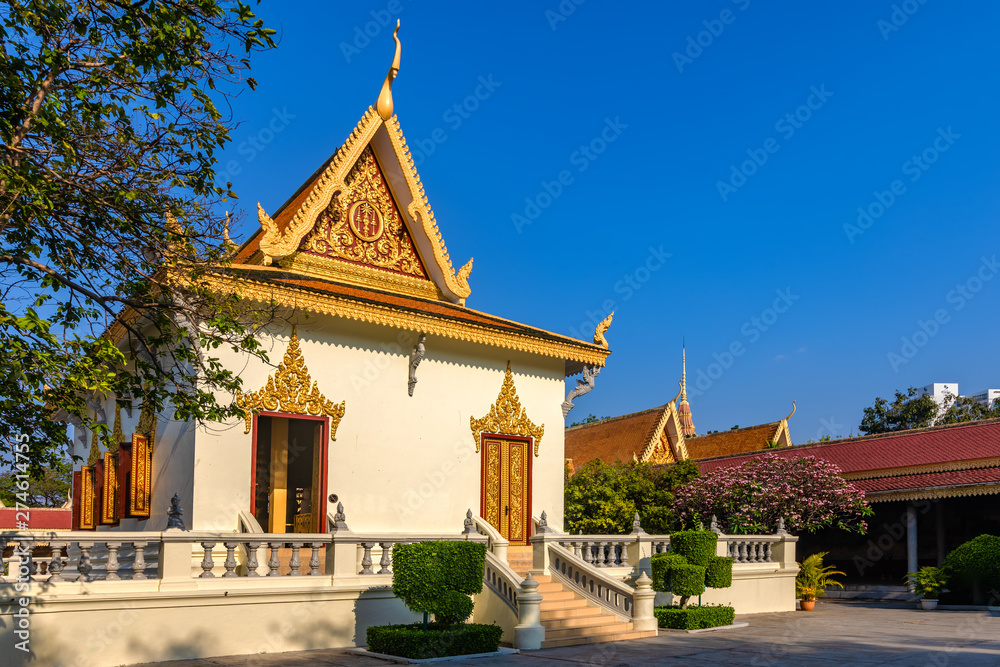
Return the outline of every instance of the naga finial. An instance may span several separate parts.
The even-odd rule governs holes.
[[[793,404],[792,411],[785,419],[785,421],[786,421],[792,417],[795,413],[796,409],[796,402],[797,401],[793,400]]]
[[[223,236],[224,244],[228,252],[231,253],[237,249],[237,245],[230,236],[230,212],[227,210],[223,230]]]
[[[394,79],[397,75],[400,67],[401,45],[397,35],[400,26],[400,22],[397,18],[397,24],[393,33],[393,38],[395,42],[395,53],[393,61],[382,87],[377,102],[376,107],[379,114],[383,121],[387,121],[392,117],[394,109],[392,95],[392,84]]]
[[[598,345],[606,349],[609,347],[608,341],[604,335],[609,328],[612,322],[614,311],[612,311],[608,316],[597,325],[594,336],[593,342]]]

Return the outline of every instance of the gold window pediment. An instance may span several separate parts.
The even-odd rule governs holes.
[[[249,394],[237,393],[236,404],[245,411],[245,433],[250,433],[253,421],[253,415],[263,411],[330,417],[330,438],[335,442],[337,428],[345,413],[346,405],[345,401],[336,404],[328,399],[319,391],[317,382],[313,381],[306,365],[295,329],[294,329],[283,359],[274,375],[269,376],[264,386],[260,389]]]

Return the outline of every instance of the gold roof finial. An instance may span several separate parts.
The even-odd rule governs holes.
[[[383,121],[387,121],[393,116],[392,82],[398,73],[400,66],[401,45],[397,35],[400,26],[400,22],[397,18],[397,24],[393,34],[393,38],[395,42],[395,53],[393,61],[382,87],[378,98],[376,107],[379,114]]]
[[[612,322],[614,314],[613,310],[608,316],[597,325],[593,340],[594,344],[600,345],[602,347],[608,350],[609,344],[604,335],[609,328]]]
[[[683,435],[686,437],[691,437],[696,435],[696,430],[694,425],[690,406],[687,399],[686,380],[686,344],[682,343],[682,377],[680,385],[681,391],[680,397],[681,397],[678,413]]]
[[[793,400],[792,410],[790,414],[785,418],[785,422],[786,421],[792,417],[795,413],[796,409],[796,402],[797,401]]]

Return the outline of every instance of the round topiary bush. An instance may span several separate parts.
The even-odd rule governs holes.
[[[717,535],[711,531],[697,530],[690,530],[670,533],[670,546],[671,552],[683,556],[689,564],[707,567],[710,561],[715,557],[718,539]]]
[[[714,556],[709,562],[706,568],[706,572],[705,583],[707,587],[716,588],[729,588],[732,584],[733,558],[729,557]]]
[[[652,582],[652,587],[655,591],[664,592],[669,592],[671,589],[670,571],[674,567],[687,564],[686,559],[678,554],[668,553],[660,553],[651,556]]]
[[[393,588],[395,593],[411,610],[433,614],[436,620],[443,625],[462,623],[473,613],[473,601],[469,596],[482,591],[486,547],[482,544],[460,541],[429,541],[412,544],[397,545],[393,550]]]
[[[957,604],[975,604],[980,605],[989,603],[990,591],[1000,590],[1000,536],[988,535],[983,534],[961,545],[948,554],[943,566],[948,575],[948,591],[941,596],[942,602]]]
[[[691,597],[701,595],[705,590],[705,582],[706,568],[698,565],[675,565],[671,568],[670,575],[670,579],[671,591],[676,595],[684,597]]]

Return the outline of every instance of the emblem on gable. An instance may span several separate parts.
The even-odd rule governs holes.
[[[331,269],[331,263],[340,260],[427,280],[428,276],[371,148],[367,146],[346,178],[348,189],[343,195],[337,195],[320,217],[312,233],[305,238],[293,263]]]

